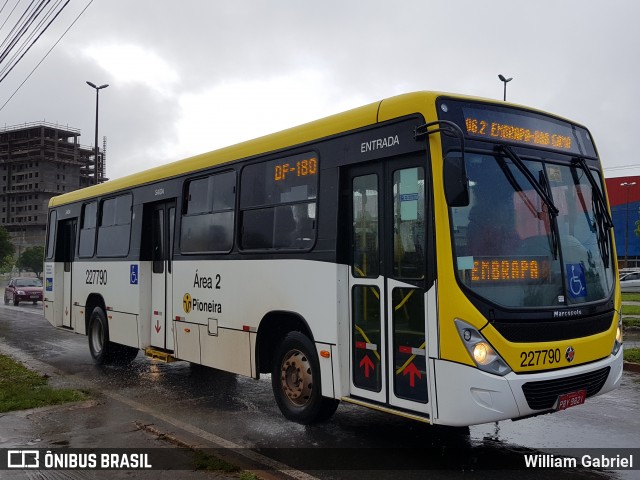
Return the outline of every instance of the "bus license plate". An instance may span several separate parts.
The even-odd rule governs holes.
[[[584,404],[586,397],[586,390],[579,390],[581,391],[572,392],[561,395],[558,398],[557,410],[562,410],[579,405]]]

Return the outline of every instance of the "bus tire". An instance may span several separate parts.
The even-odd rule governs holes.
[[[278,346],[272,369],[272,386],[276,402],[282,413],[288,419],[306,425],[325,421],[333,415],[339,403],[337,400],[323,397],[321,392],[320,373],[319,363],[314,345],[308,337],[300,332],[295,331],[289,333]]]
[[[89,345],[91,356],[98,365],[105,365],[111,363],[115,352],[115,347],[109,340],[108,324],[104,312],[101,307],[95,307],[91,314],[89,323],[88,336]]]

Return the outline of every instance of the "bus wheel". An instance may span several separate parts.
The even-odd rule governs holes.
[[[95,307],[90,318],[88,336],[90,352],[95,362],[99,365],[104,365],[111,362],[113,346],[109,340],[108,326],[104,312],[101,307]]]
[[[315,347],[308,337],[299,332],[290,332],[284,339],[277,350],[272,373],[272,383],[275,399],[282,413],[288,419],[303,424],[310,424],[326,420],[334,413],[339,401],[322,397],[321,390],[319,365]]]

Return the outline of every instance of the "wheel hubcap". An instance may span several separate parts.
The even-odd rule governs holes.
[[[281,385],[284,393],[294,405],[303,406],[310,400],[313,384],[311,365],[306,355],[302,352],[298,350],[292,350],[286,354],[281,365]]]

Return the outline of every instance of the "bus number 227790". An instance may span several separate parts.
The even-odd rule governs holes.
[[[86,270],[86,284],[99,285],[107,285],[107,270]]]

